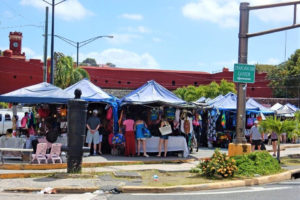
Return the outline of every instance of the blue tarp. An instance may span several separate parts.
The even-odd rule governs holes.
[[[74,97],[74,92],[76,89],[80,89],[82,92],[81,99],[83,99],[87,101],[97,102],[102,101],[108,101],[114,98],[108,94],[100,88],[92,83],[87,79],[84,79],[72,85],[65,89],[63,90],[66,92],[70,95],[73,95]]]
[[[153,80],[151,80],[139,88],[127,95],[121,99],[121,105],[130,104],[142,104],[159,103],[175,105],[182,105],[187,103],[183,100],[179,98],[174,94]]]
[[[207,102],[208,105],[211,105],[220,100],[225,97],[222,95],[220,95],[218,96],[213,99],[211,99],[208,101]]]
[[[275,112],[273,111],[272,110],[267,108],[260,104],[252,98],[249,98],[246,103],[246,108],[252,107],[256,107],[260,110],[259,111],[265,114],[271,114]]]
[[[295,112],[300,109],[295,106],[289,103],[286,103],[288,104],[284,104]]]
[[[2,95],[0,95],[0,102],[22,103],[32,104],[41,103],[66,103],[70,99],[74,97],[70,95],[62,90],[62,89],[55,86],[49,83],[43,82],[38,84],[22,88]]]
[[[89,102],[100,102],[107,103],[111,105],[113,109],[114,127],[115,134],[118,130],[118,102],[119,100],[115,97],[111,95],[110,95],[94,84],[87,79],[82,79],[82,80],[72,85],[65,89],[63,90],[67,93],[74,96],[74,91],[79,88],[82,92],[81,99],[82,99]]]
[[[200,98],[196,101],[194,102],[197,103],[205,103],[206,99],[206,97],[202,97]]]
[[[215,103],[209,104],[214,108],[216,108],[222,110],[236,110],[237,108],[237,95],[233,93],[230,92],[223,97],[219,96],[217,100],[217,101],[213,102]],[[257,106],[249,105],[246,104],[246,110],[259,110],[259,108]],[[214,100],[217,98],[213,99]]]

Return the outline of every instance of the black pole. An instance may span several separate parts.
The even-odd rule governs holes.
[[[249,3],[241,3],[240,6],[240,19],[239,40],[239,46],[238,59],[238,63],[242,63],[247,64],[248,46],[248,38],[247,38],[249,19]],[[237,88],[238,86],[238,91],[237,98],[238,96],[237,105],[237,115],[236,138],[235,143],[245,143],[246,141],[244,134],[245,124],[245,118],[246,112],[245,114],[246,93],[246,84],[244,83],[238,83]]]
[[[47,56],[48,40],[48,13],[49,9],[50,8],[46,7],[45,25],[44,44],[44,72],[43,81],[46,82],[47,82]]]
[[[87,109],[88,103],[85,101],[80,99],[81,92],[78,88],[75,91],[75,99],[69,100],[68,103],[68,143],[67,166],[67,172],[70,173],[80,173],[81,171],[81,167],[83,151],[83,139],[85,135],[86,129],[86,125]]]
[[[53,84],[54,84],[54,14],[55,0],[52,0],[52,26],[51,41],[51,63],[50,78],[50,83]]]
[[[79,42],[77,42],[77,47],[76,45],[77,49],[77,68],[79,65]]]

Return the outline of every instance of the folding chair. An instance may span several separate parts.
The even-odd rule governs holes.
[[[62,144],[58,143],[53,143],[51,149],[50,154],[46,154],[47,159],[53,160],[52,161],[53,165],[54,164],[56,160],[59,160],[60,163],[62,163],[62,160],[60,156],[61,152],[61,148]]]
[[[32,158],[31,162],[34,162],[32,161],[37,160],[38,164],[40,164],[43,159],[46,162],[44,163],[48,163],[47,160],[46,156],[47,144],[45,143],[38,143],[37,146],[36,153],[34,154],[32,154]]]

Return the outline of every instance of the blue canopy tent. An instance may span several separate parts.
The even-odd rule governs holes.
[[[216,101],[211,104],[212,107],[221,110],[236,110],[237,108],[237,95],[233,93],[229,92],[231,93],[229,93],[222,97],[219,97]],[[259,107],[254,105],[248,104],[246,104],[246,110],[259,110]]]
[[[44,82],[38,84],[26,87],[1,95],[0,96],[0,102],[22,103],[29,104],[48,103],[52,104],[61,103],[67,103],[68,100],[73,98],[74,96],[68,94],[60,88],[57,87],[51,84]]]
[[[225,97],[222,95],[220,95],[218,96],[213,99],[211,99],[208,101],[207,102],[208,105],[211,105],[218,101],[219,101],[223,98]]]
[[[174,94],[153,80],[151,80],[139,88],[127,95],[121,99],[121,105],[132,104],[140,105],[145,104],[158,103],[176,106],[181,106],[186,105],[186,101],[183,100],[179,98]]]
[[[261,112],[264,114],[272,114],[275,112],[273,111],[272,110],[267,108],[260,104],[252,98],[249,98],[246,103],[246,108],[249,107],[247,108],[252,107],[257,107],[259,110],[260,111],[254,110],[253,111],[254,113]],[[252,110],[248,111],[251,112]]]
[[[206,99],[206,97],[203,97],[199,98],[199,99],[194,102],[196,103],[205,103]]]
[[[110,95],[104,91],[99,87],[95,85],[87,79],[82,79],[82,80],[72,85],[65,89],[63,90],[70,95],[74,95],[74,91],[79,88],[82,92],[81,99],[82,99],[89,102],[101,102],[106,103],[112,106],[113,110],[114,128],[114,132],[118,132],[118,103],[119,99],[111,95]]]

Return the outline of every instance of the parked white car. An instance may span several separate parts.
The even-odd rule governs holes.
[[[0,109],[0,136],[6,134],[7,131],[12,131],[12,122],[13,114],[12,110],[8,109]],[[17,124],[20,124],[21,119],[24,117],[25,113],[26,112],[17,112],[18,120]]]

